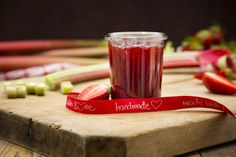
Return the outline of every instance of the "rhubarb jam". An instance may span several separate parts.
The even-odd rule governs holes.
[[[110,74],[111,83],[112,89],[112,99],[129,98],[137,98],[160,97],[161,95],[162,72],[163,52],[163,41],[166,37],[162,33],[148,32],[131,32],[123,32],[126,34],[121,33],[115,34],[117,33],[110,33],[109,48]],[[114,35],[112,39],[112,34]]]

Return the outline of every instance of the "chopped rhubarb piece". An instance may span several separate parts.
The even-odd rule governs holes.
[[[17,97],[17,93],[16,88],[15,86],[7,86],[5,89],[5,93],[7,98],[11,99],[12,98],[16,98]]]
[[[35,82],[31,82],[26,85],[27,93],[30,94],[35,94],[35,90],[37,83]]]
[[[64,81],[62,82],[61,82],[60,86],[60,90],[62,94],[66,94],[70,93],[73,89],[73,86],[71,82],[69,81]]]
[[[27,94],[26,90],[26,86],[22,85],[17,85],[19,86],[16,86],[17,97],[20,98],[25,98]]]
[[[35,91],[36,95],[40,96],[44,96],[45,94],[45,84],[43,83],[38,83],[35,88]]]

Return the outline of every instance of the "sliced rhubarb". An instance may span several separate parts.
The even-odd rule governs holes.
[[[44,96],[45,94],[45,89],[46,87],[44,83],[38,83],[35,88],[35,92],[37,96]]]
[[[35,82],[30,82],[26,84],[27,93],[30,94],[36,94],[35,91],[35,87],[36,89],[37,83]]]
[[[24,85],[19,85],[17,86],[16,87],[17,97],[20,98],[25,98],[27,94],[26,90],[26,86]]]
[[[73,86],[71,82],[69,81],[64,81],[62,82],[61,82],[60,86],[60,90],[62,94],[66,94],[70,93],[73,89]]]
[[[11,99],[12,98],[16,98],[17,96],[17,91],[15,86],[7,86],[5,89],[5,93],[7,98]]]

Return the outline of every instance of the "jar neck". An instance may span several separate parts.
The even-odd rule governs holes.
[[[105,38],[109,41],[114,42],[112,41],[119,42],[151,42],[160,42],[160,43],[166,40],[167,38],[167,37],[164,33],[158,32],[115,32],[113,33],[109,33]]]

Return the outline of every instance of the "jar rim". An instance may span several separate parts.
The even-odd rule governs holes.
[[[151,42],[161,42],[167,39],[167,38],[166,34],[159,32],[140,31],[130,31],[128,32],[116,32],[108,33],[105,37],[106,40],[111,41],[117,41],[128,40],[126,41],[132,40],[137,41],[141,41],[146,42],[144,41]]]

